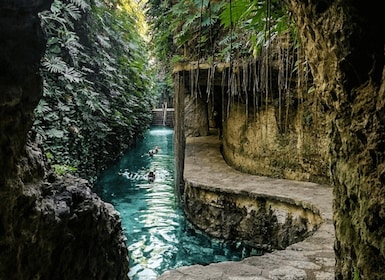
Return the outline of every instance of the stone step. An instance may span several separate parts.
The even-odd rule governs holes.
[[[168,108],[167,111],[165,121],[164,119],[164,115],[165,113],[163,109],[153,109],[152,112],[152,125],[155,126],[164,126],[173,127],[174,125],[174,109],[172,108]]]

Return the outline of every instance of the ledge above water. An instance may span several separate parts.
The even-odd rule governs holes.
[[[245,243],[261,252],[270,252],[277,249],[283,249],[290,245],[303,240],[312,234],[320,227],[322,220],[318,210],[314,207],[286,198],[281,198],[276,196],[262,195],[234,190],[215,188],[197,184],[190,181],[186,181],[182,203],[187,219],[199,229],[213,237],[226,240],[241,242]]]
[[[246,224],[253,221],[257,223],[264,221],[265,225],[264,229],[269,229],[268,220],[273,221],[271,232],[277,234],[265,245],[266,249],[273,251],[262,256],[250,257],[238,262],[228,262],[211,264],[207,266],[195,265],[166,272],[158,278],[162,280],[195,279],[230,279],[234,277],[245,277],[258,276],[258,279],[280,279],[284,276],[294,276],[286,279],[333,279],[335,259],[333,250],[334,238],[334,229],[332,221],[332,187],[311,183],[269,178],[241,173],[228,166],[223,159],[220,150],[220,141],[214,136],[187,138],[186,143],[185,169],[184,176],[186,184],[183,197],[192,219],[200,221],[200,228],[215,236],[226,238],[232,238],[238,234],[243,238],[248,236]],[[245,213],[243,220],[236,216],[223,215],[222,209],[227,208],[239,209]],[[266,241],[270,237],[262,236],[258,239],[254,237],[253,242]],[[268,216],[258,215],[258,209],[265,209]],[[298,233],[302,234],[298,237],[294,236]]]

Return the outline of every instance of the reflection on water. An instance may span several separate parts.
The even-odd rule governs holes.
[[[130,255],[130,280],[152,280],[165,271],[186,265],[201,264],[230,260],[238,260],[251,254],[260,253],[241,245],[215,241],[199,233],[186,223],[182,212],[179,208],[174,191],[174,168],[173,129],[161,127],[154,127],[147,132],[144,140],[139,143],[118,162],[101,174],[95,188],[97,193],[106,201],[112,203],[121,215],[123,227],[127,238],[127,244]],[[150,171],[155,172],[155,181],[149,182],[147,176]],[[153,149],[158,145],[160,150],[152,156],[148,156],[148,151]]]

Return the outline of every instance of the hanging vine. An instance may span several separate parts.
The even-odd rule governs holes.
[[[227,64],[222,71],[221,86],[222,118],[226,118],[230,113],[232,104],[236,102],[244,102],[246,119],[248,122],[251,110],[255,122],[261,109],[266,110],[272,105],[277,106],[276,115],[278,126],[281,132],[288,132],[289,112],[296,96],[291,92],[293,87],[292,78],[300,73],[298,71],[309,72],[305,67],[294,67],[297,44],[296,33],[289,14],[280,0],[253,1],[245,0],[214,1],[206,0],[184,0],[173,2],[168,0],[169,13],[165,14],[169,22],[169,26],[173,27],[171,34],[175,48],[174,54],[181,62],[194,61],[190,68],[190,92],[198,93],[200,89],[199,80],[203,79],[207,81],[205,95],[206,101],[211,100],[213,107],[215,100],[212,96],[215,77],[218,72],[217,64]],[[299,83],[304,86],[308,77],[304,76]],[[207,69],[207,77],[199,77]],[[277,44],[282,44],[280,49],[273,48]]]

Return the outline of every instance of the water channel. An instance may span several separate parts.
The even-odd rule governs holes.
[[[193,228],[185,219],[182,211],[179,207],[174,190],[174,163],[173,130],[166,127],[153,127],[147,131],[144,139],[125,155],[114,165],[103,172],[96,183],[95,190],[104,200],[111,203],[121,215],[123,227],[127,238],[127,244],[130,256],[130,270],[129,277],[133,280],[152,280],[165,271],[182,266],[197,264],[205,265],[209,263],[232,260],[239,260],[252,254],[259,253],[239,243],[225,242],[211,239]],[[154,182],[149,182],[147,176],[150,171],[156,174]],[[160,149],[152,156],[147,155],[149,150],[153,150],[157,145]]]

